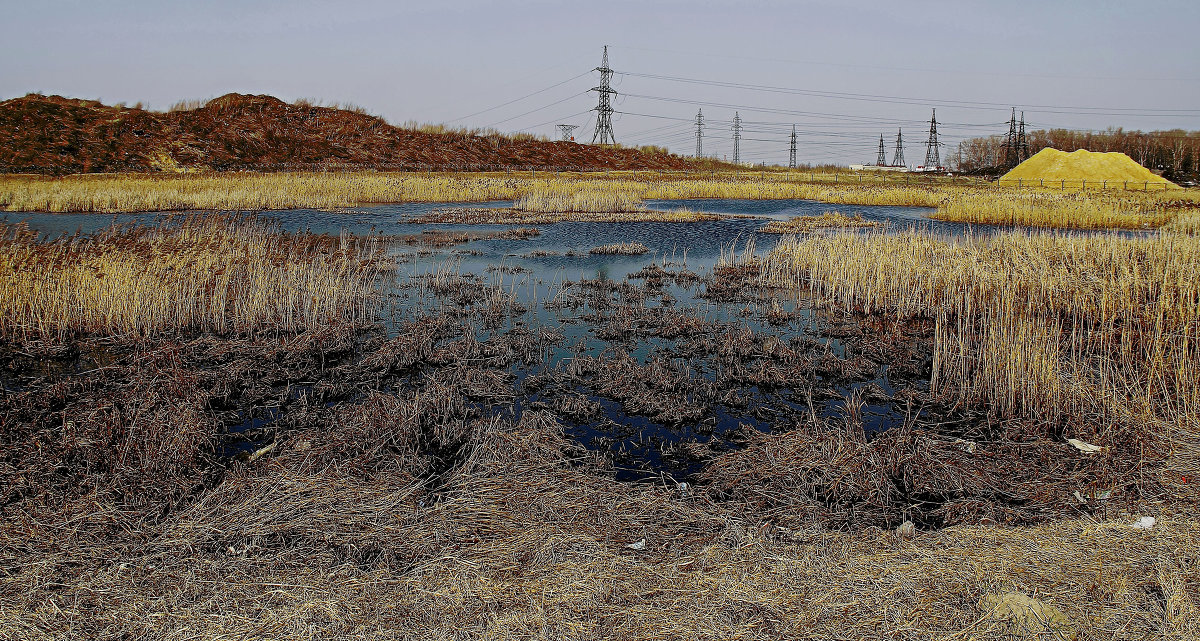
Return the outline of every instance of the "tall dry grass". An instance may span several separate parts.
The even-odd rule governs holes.
[[[800,182],[796,175],[770,173],[660,174],[656,172],[614,172],[610,174],[485,174],[311,173],[168,175],[86,175],[52,179],[23,176],[0,176],[0,208],[10,211],[101,212],[211,210],[267,210],[301,208],[337,208],[369,203],[412,202],[473,202],[527,198],[529,206],[575,206],[580,207],[627,206],[635,200],[701,198],[786,199],[815,199],[834,203],[936,206],[955,188],[879,183]]]
[[[1089,193],[1083,192],[1063,193],[1041,190],[990,189],[985,191],[964,192],[946,200],[939,206],[934,218],[949,221],[982,224],[996,224],[1051,228],[1104,229],[1151,229],[1161,227],[1178,217],[1180,210],[1162,198],[1140,193]]]
[[[237,217],[205,217],[157,227],[114,227],[92,237],[69,236],[43,243],[24,225],[9,225],[0,232],[0,336],[60,338],[76,332],[140,336],[183,330],[241,332],[264,328],[287,330],[311,328],[335,321],[362,321],[371,314],[374,282],[383,265],[377,240],[284,233],[268,224]]]
[[[514,208],[532,212],[559,213],[602,213],[637,212],[645,208],[635,189],[605,189],[594,184],[575,188],[557,185],[535,187],[514,201]]]
[[[517,201],[517,208],[538,212],[600,213],[636,211],[648,199],[805,199],[837,204],[936,207],[935,218],[960,222],[1063,228],[1158,228],[1193,210],[1200,199],[1200,192],[1179,189],[1168,192],[1062,192],[1046,189],[1009,189],[979,183],[923,178],[911,185],[890,177],[764,171],[760,172],[730,172],[492,173],[439,173],[423,174],[362,172],[332,173],[88,175],[49,179],[25,176],[0,176],[0,208],[11,211],[102,212],[210,210],[222,211],[308,208],[331,209],[372,203]]]
[[[1179,426],[1194,437],[1200,435],[1200,245],[1195,237],[1164,232],[1149,238],[1009,233],[957,242],[911,231],[897,235],[838,234],[785,239],[762,263],[765,277],[806,290],[826,302],[869,313],[880,312],[905,317],[923,317],[935,320],[933,386],[967,401],[988,403],[998,415],[1032,417],[1104,439],[1111,436],[1110,428],[1134,426],[1160,436]]]

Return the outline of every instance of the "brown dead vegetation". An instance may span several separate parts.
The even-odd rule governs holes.
[[[910,382],[926,375],[932,326],[859,314],[826,314],[821,335],[789,339],[659,304],[671,280],[702,288],[710,301],[797,322],[744,263],[697,282],[692,272],[647,266],[632,283],[595,280],[567,284],[545,305],[605,333],[613,349],[570,359],[517,383],[513,371],[543,363],[546,349],[566,343],[563,330],[511,322],[523,308],[505,289],[447,267],[417,278],[408,286],[443,303],[399,322],[392,332],[349,325],[301,331],[138,339],[91,335],[60,342],[5,342],[0,352],[0,638],[375,638],[460,639],[555,637],[569,639],[1002,638],[1022,631],[987,605],[1006,592],[1028,594],[1064,613],[1068,636],[1084,639],[1192,638],[1200,601],[1194,498],[1154,473],[1161,462],[1135,447],[1085,454],[1062,442],[1052,424],[992,418],[970,404],[955,408],[912,384],[893,395],[911,409],[903,426],[872,436],[864,428],[864,406],[886,394],[857,386],[834,414],[815,411],[830,386],[870,379],[880,363],[910,366]],[[750,386],[794,394],[798,411],[773,417],[774,431],[740,430],[740,448],[681,446],[705,467],[695,478],[619,483],[616,457],[601,448],[585,449],[567,430],[578,421],[600,421],[610,406],[700,431],[711,408],[736,406]],[[643,361],[622,350],[622,342],[647,338],[671,342]],[[535,385],[545,402],[513,416],[514,399]],[[1150,531],[1129,526],[1146,509],[1160,518]],[[918,525],[909,535],[893,530],[906,519]],[[821,339],[837,337],[841,354]]]
[[[579,170],[630,169],[684,169],[690,161],[674,156],[629,149],[463,132],[434,133],[392,126],[381,118],[358,111],[300,103],[290,104],[268,95],[228,94],[191,107],[163,113],[76,99],[32,94],[0,103],[0,173],[71,173],[212,170],[250,170],[269,171],[346,169],[445,170],[564,169]]]

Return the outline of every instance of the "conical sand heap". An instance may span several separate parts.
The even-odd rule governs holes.
[[[1069,153],[1050,148],[1046,148],[1015,167],[1000,179],[1001,184],[1015,184],[1019,182],[1029,185],[1044,183],[1049,185],[1066,181],[1067,186],[1079,187],[1085,180],[1088,185],[1106,183],[1111,187],[1126,184],[1140,188],[1146,186],[1162,188],[1176,188],[1174,184],[1153,173],[1121,152],[1092,152],[1081,150]]]

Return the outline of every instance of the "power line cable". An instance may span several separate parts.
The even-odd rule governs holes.
[[[888,102],[902,104],[928,105],[933,104],[975,109],[989,109],[1010,106],[1006,104],[980,101],[940,100],[871,94],[814,90],[745,83],[720,81],[624,71],[616,71],[620,74],[651,79],[775,93],[781,93],[873,102]],[[1045,111],[1049,113],[1069,113],[1111,115],[1122,115],[1107,112],[1135,112],[1127,115],[1151,115],[1171,117],[1190,117],[1200,114],[1200,109],[1165,109],[1040,105],[1024,105],[1028,109],[1051,110],[1070,110],[1068,111]]]
[[[545,92],[572,81],[590,74],[590,70],[545,88],[495,106],[461,117],[446,122],[452,123],[486,113],[515,103]]]

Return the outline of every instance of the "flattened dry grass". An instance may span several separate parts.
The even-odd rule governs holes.
[[[357,322],[371,317],[375,280],[385,263],[378,239],[335,238],[302,234],[287,234],[270,225],[234,217],[189,218],[177,225],[166,223],[156,228],[116,226],[91,237],[70,236],[44,242],[22,225],[9,225],[0,232],[0,336],[61,338],[74,332],[141,336],[182,330],[228,332],[268,328],[292,331],[338,321]]]
[[[1200,544],[1200,525],[1190,518],[1164,518],[1149,532],[1129,528],[1132,518],[1070,520],[1029,528],[972,526],[917,533],[908,539],[874,528],[845,533],[814,527],[782,527],[748,518],[703,494],[684,494],[674,487],[619,484],[578,459],[554,422],[537,413],[515,425],[493,419],[461,426],[465,449],[439,486],[423,486],[413,475],[415,414],[407,401],[379,397],[368,402],[371,413],[342,414],[337,424],[348,433],[298,433],[268,458],[234,469],[221,485],[167,518],[138,525],[138,536],[118,548],[98,544],[79,529],[51,530],[47,523],[6,521],[0,555],[9,571],[0,584],[0,623],[11,638],[50,639],[84,634],[99,639],[144,636],[191,640],[225,637],[457,639],[532,638],[589,639],[654,639],[1001,638],[1015,630],[980,603],[985,596],[1016,590],[1062,610],[1082,639],[1188,638],[1197,632],[1200,576],[1188,551]],[[121,521],[128,517],[104,512],[96,516]]]

